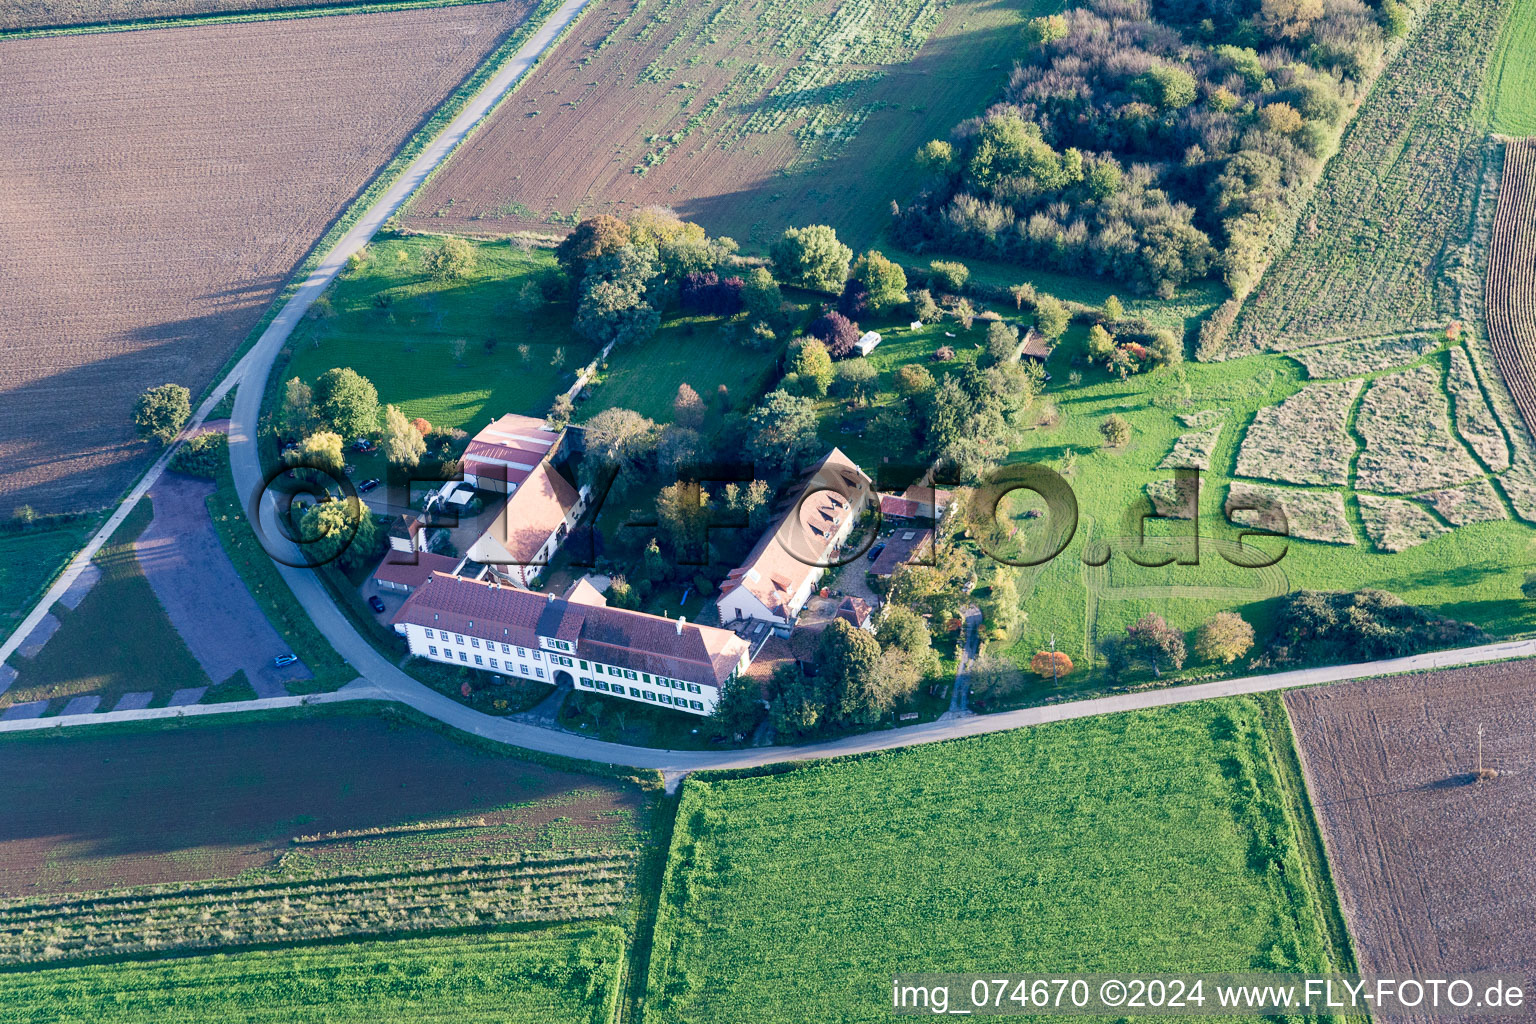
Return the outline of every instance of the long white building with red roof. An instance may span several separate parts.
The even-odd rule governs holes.
[[[561,684],[699,715],[713,712],[724,684],[749,667],[750,645],[731,631],[640,612],[607,607],[605,600],[589,587],[577,601],[484,580],[474,580],[435,572],[412,593],[392,621],[397,632],[404,636],[413,655],[505,676]]]

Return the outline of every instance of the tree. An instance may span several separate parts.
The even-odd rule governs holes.
[[[622,483],[626,485],[638,476],[640,464],[654,454],[658,438],[657,424],[631,409],[609,408],[598,413],[585,425],[586,462],[593,470],[609,469],[617,472]]]
[[[967,671],[972,697],[987,704],[994,704],[1011,700],[1025,688],[1025,676],[1011,660],[989,652],[984,652],[971,662]]]
[[[898,605],[888,605],[877,627],[876,638],[883,648],[895,648],[912,655],[919,655],[931,649],[931,633],[925,620],[912,609]]]
[[[635,588],[624,575],[614,575],[606,592],[608,606],[626,610],[638,610],[640,605],[640,597]]]
[[[851,399],[854,403],[861,406],[867,403],[878,384],[878,374],[873,365],[864,359],[853,359],[839,364],[835,376],[835,390]]]
[[[304,439],[297,449],[290,451],[286,458],[289,465],[307,467],[339,477],[344,473],[345,463],[343,451],[343,439],[339,434],[329,431],[320,431]]]
[[[424,436],[412,421],[407,420],[399,408],[388,404],[385,409],[385,423],[382,447],[387,461],[392,465],[413,468],[417,466],[426,451]]]
[[[1198,628],[1195,639],[1195,652],[1202,660],[1230,664],[1248,652],[1253,647],[1255,634],[1252,626],[1238,614],[1231,612],[1220,612]]]
[[[881,647],[875,637],[840,618],[834,620],[822,631],[818,663],[825,676],[833,718],[841,723],[873,724],[892,706],[896,697],[880,677]]]
[[[135,404],[133,419],[139,435],[159,441],[163,445],[168,445],[172,442],[191,416],[190,393],[187,388],[173,382],[146,389]]]
[[[741,294],[742,304],[752,319],[764,321],[774,321],[779,315],[784,302],[780,288],[770,272],[765,268],[756,266],[746,278]]]
[[[687,382],[680,383],[673,401],[674,420],[678,425],[696,430],[703,425],[706,413],[704,404],[697,392]]]
[[[823,314],[811,323],[807,333],[813,337],[820,339],[833,359],[842,359],[850,354],[861,335],[858,325],[839,312],[832,310]]]
[[[939,322],[943,317],[943,311],[932,298],[931,292],[927,289],[920,289],[911,294],[912,316],[923,324],[931,324]]]
[[[661,489],[658,493],[655,505],[659,522],[666,532],[674,554],[681,564],[701,564],[707,552],[707,531],[709,494],[695,481],[678,481]]]
[[[1146,348],[1153,363],[1160,366],[1175,365],[1182,362],[1184,357],[1183,344],[1172,330],[1158,329]]]
[[[826,396],[834,376],[832,360],[824,344],[814,337],[800,339],[793,352],[790,363],[791,372],[797,374],[806,391],[818,397]]]
[[[589,262],[581,284],[575,326],[580,333],[595,343],[606,346],[609,342],[628,343],[641,341],[653,334],[661,320],[657,305],[649,301],[650,290],[659,273],[653,250],[626,245]]]
[[[1087,340],[1087,350],[1090,361],[1107,363],[1114,352],[1116,347],[1114,337],[1101,325],[1095,324],[1089,330]]]
[[[567,425],[574,413],[574,403],[568,393],[562,393],[556,397],[546,417],[548,422],[557,429]]]
[[[1062,336],[1070,322],[1070,317],[1064,305],[1052,295],[1040,295],[1036,302],[1036,328],[1048,339],[1054,341]]]
[[[748,417],[748,450],[756,461],[792,473],[800,462],[818,447],[816,407],[811,399],[776,390],[765,397]]]
[[[1043,678],[1056,681],[1072,672],[1074,666],[1069,656],[1062,652],[1056,651],[1040,651],[1031,660],[1031,670]]]
[[[1113,322],[1121,320],[1126,316],[1123,303],[1113,294],[1106,298],[1102,308],[1103,316],[1106,321]]]
[[[910,400],[919,398],[931,392],[935,386],[934,376],[927,368],[917,364],[905,364],[896,371],[895,385],[897,393]]]
[[[306,557],[311,564],[322,564],[337,560],[345,569],[354,569],[369,563],[380,547],[380,537],[372,514],[355,498],[320,502],[305,510],[299,524],[299,534],[305,545]]]
[[[1112,447],[1122,447],[1129,442],[1132,433],[1130,425],[1125,419],[1117,414],[1111,414],[1100,425],[1099,430],[1104,439],[1106,445]]]
[[[971,273],[965,264],[954,261],[931,261],[929,283],[931,288],[953,294],[962,294]]]
[[[476,266],[476,257],[474,249],[465,239],[450,236],[444,238],[422,257],[423,268],[434,280],[447,281],[462,279],[470,274]]]
[[[1147,613],[1126,629],[1126,645],[1128,654],[1144,658],[1156,667],[1160,660],[1166,661],[1175,671],[1182,667],[1186,658],[1185,642],[1182,632],[1172,627],[1160,616],[1154,613]]]
[[[710,718],[717,728],[728,737],[744,737],[752,733],[763,714],[763,704],[760,687],[754,678],[743,675],[737,675],[728,680],[720,689],[718,700]]]
[[[575,279],[580,279],[588,263],[630,244],[631,236],[629,226],[619,218],[604,214],[581,221],[577,226],[556,248],[555,252],[558,263]]]
[[[988,325],[985,358],[986,365],[993,366],[1014,361],[1018,349],[1019,339],[1017,330],[1011,325],[996,319]]]
[[[373,384],[350,368],[334,368],[321,375],[314,388],[315,406],[319,419],[337,433],[348,439],[370,436],[378,430],[379,408],[377,392]]]
[[[1144,101],[1165,110],[1177,110],[1192,104],[1196,96],[1196,83],[1194,77],[1182,69],[1158,64],[1141,73],[1130,84],[1131,92]]]
[[[748,516],[750,530],[761,531],[766,524],[772,511],[770,501],[772,494],[768,482],[755,478],[749,485],[742,499],[742,506]]]
[[[914,161],[921,169],[940,175],[946,175],[952,172],[956,166],[953,145],[945,140],[933,139],[918,148],[914,156]]]
[[[1526,598],[1532,600],[1536,600],[1536,571],[1526,573],[1521,586],[1522,595]]]
[[[770,258],[779,279],[824,292],[839,292],[848,276],[852,250],[837,239],[834,229],[824,225],[813,225],[803,228],[789,228],[770,248]]]
[[[1068,27],[1065,15],[1054,14],[1032,18],[1026,25],[1024,32],[1025,45],[1040,47],[1066,37],[1068,33]]]
[[[877,251],[871,250],[859,257],[852,269],[852,279],[860,283],[866,291],[865,300],[870,310],[877,313],[882,313],[899,306],[907,301],[907,278],[902,268]]]
[[[797,663],[789,662],[776,667],[769,685],[774,697],[770,700],[769,719],[776,733],[784,737],[794,738],[812,734],[822,723],[827,710],[825,696],[814,680],[807,679]]]
[[[301,437],[313,431],[316,423],[312,388],[296,376],[287,381],[284,390],[284,399],[282,411],[282,421],[285,429]]]
[[[697,462],[702,445],[699,431],[673,423],[662,428],[657,445],[657,468],[675,476],[685,476]]]

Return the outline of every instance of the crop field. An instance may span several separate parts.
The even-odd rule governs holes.
[[[556,854],[611,852],[620,859],[636,849],[644,822],[645,795],[634,785],[562,771],[463,745],[432,731],[377,717],[342,712],[295,720],[198,722],[135,732],[90,732],[63,737],[17,734],[0,741],[0,761],[10,782],[0,800],[0,895],[13,902],[131,887],[214,881],[221,887],[314,883],[337,877],[453,867],[484,871],[496,865],[549,863]]]
[[[1488,101],[1490,105],[1493,130],[1511,136],[1536,136],[1536,63],[1532,62],[1530,55],[1536,51],[1536,5],[1526,0],[1516,0],[1511,5],[1503,28],[1499,36],[1498,45],[1489,74]]]
[[[1238,456],[1237,471],[1239,475],[1299,484],[1341,485],[1347,481],[1354,446],[1346,431],[1346,419],[1362,385],[1357,380],[1309,385],[1279,404],[1259,411],[1246,433]]]
[[[45,27],[138,21],[254,11],[271,11],[355,4],[356,0],[11,0],[0,13],[0,31]]]
[[[1120,971],[1317,970],[1331,962],[1321,920],[1329,912],[1298,850],[1297,826],[1275,767],[1271,745],[1289,745],[1289,735],[1270,733],[1257,701],[1234,699],[1050,725],[864,758],[815,764],[756,779],[685,781],[657,921],[644,1019],[647,1024],[781,1020],[874,1021],[889,1019],[890,976],[905,971],[985,972],[1007,963],[1009,971]]]
[[[0,155],[0,248],[8,254],[0,273],[0,294],[28,296],[26,303],[10,303],[0,329],[0,348],[9,353],[0,376],[0,517],[26,502],[42,512],[95,509],[119,494],[150,452],[132,433],[132,401],[146,387],[174,380],[199,392],[243,339],[316,240],[418,126],[528,12],[528,2],[507,2],[378,14],[0,41],[0,117],[8,126],[10,143]]]
[[[1486,308],[1490,341],[1502,376],[1521,413],[1527,431],[1536,430],[1536,324],[1531,307],[1536,298],[1536,270],[1529,256],[1536,244],[1536,142],[1525,140],[1506,145],[1504,167],[1488,261],[1486,289]]]
[[[1442,339],[1428,332],[1363,338],[1334,344],[1299,349],[1288,354],[1306,368],[1308,378],[1334,379],[1358,376],[1411,363],[1439,346]]]
[[[1454,414],[1454,432],[1463,440],[1490,471],[1501,472],[1510,467],[1510,450],[1502,428],[1488,403],[1465,349],[1458,347],[1450,350],[1450,366],[1447,379],[1447,388],[1453,400]]]
[[[32,601],[81,546],[85,538],[83,527],[70,525],[59,527],[0,534],[0,634],[7,633],[10,627],[30,606]]]
[[[151,961],[139,960],[0,972],[0,1022],[19,1024],[45,1020],[64,1024],[280,1024],[372,1024],[379,1021],[448,1022],[495,1021],[499,1024],[601,1024],[611,1019],[618,990],[624,935],[616,926],[591,926],[526,933],[498,932],[422,939],[318,945]]]
[[[327,315],[306,320],[291,340],[292,360],[273,377],[300,377],[310,382],[332,367],[351,367],[375,384],[381,402],[399,405],[408,417],[425,417],[433,426],[475,430],[504,413],[544,415],[557,393],[572,383],[574,372],[597,355],[597,347],[571,330],[571,313],[565,305],[542,303],[519,309],[519,293],[557,271],[553,253],[547,249],[525,249],[502,242],[475,242],[475,269],[466,279],[437,282],[421,269],[422,256],[441,240],[428,235],[376,241],[358,266],[345,272],[326,294]]]
[[[1536,674],[1528,660],[1368,680],[1287,692],[1285,702],[1297,737],[1308,786],[1327,845],[1332,871],[1363,973],[1384,977],[1411,971],[1430,976],[1486,970],[1529,977],[1536,965],[1536,861],[1527,855],[1536,814],[1536,756],[1530,741],[1536,722],[1531,690]],[[1498,772],[1492,780],[1476,782],[1480,728],[1485,768]],[[1496,1013],[1490,1020],[1516,1019]]]
[[[1293,349],[1323,339],[1394,333],[1457,316],[1466,290],[1475,289],[1473,238],[1478,203],[1492,148],[1485,144],[1487,124],[1482,93],[1495,38],[1506,15],[1520,0],[1470,0],[1433,8],[1382,73],[1325,170],[1290,250],[1275,261],[1239,317],[1229,355],[1265,349]]]
[[[1390,493],[1409,493],[1464,483],[1482,476],[1482,470],[1451,430],[1448,401],[1439,365],[1425,364],[1379,377],[1368,386],[1356,414],[1355,428],[1365,444],[1356,465],[1356,484],[1360,489]]]
[[[1404,500],[1361,493],[1358,498],[1363,525],[1372,542],[1378,549],[1394,553],[1429,541],[1447,532],[1447,528],[1421,506]]]
[[[1004,83],[1020,24],[1032,10],[971,0],[716,0],[701,4],[677,0],[601,0],[531,78],[414,198],[408,224],[419,229],[491,233],[574,224],[579,217],[664,205],[716,232],[760,249],[788,225],[828,222],[856,246],[871,243],[886,229],[891,200],[906,202],[920,182],[910,158],[916,147],[984,107]]]

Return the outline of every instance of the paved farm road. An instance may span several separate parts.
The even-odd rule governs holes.
[[[365,699],[397,701],[464,732],[528,749],[665,772],[671,786],[682,774],[699,769],[746,767],[902,747],[1108,713],[1417,670],[1441,668],[1536,655],[1536,640],[1514,641],[1362,664],[1308,669],[1029,708],[1001,714],[947,718],[913,727],[864,734],[801,747],[772,747],[733,751],[671,751],[609,743],[481,714],[416,682],[375,651],[352,627],[311,572],[279,566],[283,576],[315,624],[362,678],[337,693],[182,708],[147,709],[32,721],[0,722],[0,732],[116,721],[210,714]],[[243,378],[253,385],[238,391],[229,434],[232,469],[248,511],[263,485],[254,432],[263,388],[276,354],[299,319],[340,270],[348,256],[357,251],[589,1],[568,0],[338,244],[288,302],[256,344],[199,409],[190,430]],[[168,450],[0,651],[2,663],[69,585],[137,500],[161,474],[171,454]],[[263,499],[253,518],[270,519],[272,501]]]

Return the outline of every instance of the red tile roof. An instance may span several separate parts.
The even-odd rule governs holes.
[[[458,558],[427,552],[407,552],[391,549],[373,572],[373,578],[381,582],[412,588],[420,587],[434,572],[451,572],[460,564]]]
[[[525,647],[538,647],[538,635],[573,641],[576,657],[704,685],[720,686],[736,670],[749,644],[730,631],[639,612],[572,602],[487,581],[472,581],[437,572],[411,595],[393,619],[394,623],[408,623]]]
[[[561,474],[546,463],[541,463],[507,499],[492,524],[467,552],[474,560],[487,564],[528,564],[534,562],[540,549],[552,534],[556,532],[579,501],[578,491]]]

